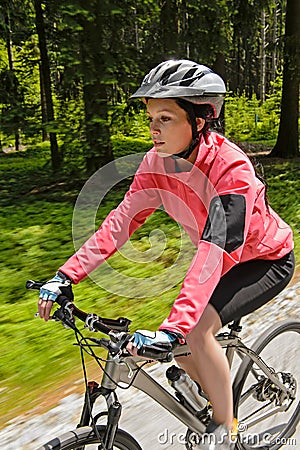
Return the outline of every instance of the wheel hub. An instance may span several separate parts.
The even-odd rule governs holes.
[[[274,402],[277,406],[281,406],[288,402],[288,404],[295,399],[296,389],[297,388],[296,381],[291,373],[287,373],[279,372],[277,376],[281,383],[286,387],[287,391],[285,391],[279,388],[273,382],[266,378],[262,377],[256,386],[253,395],[254,398],[259,401],[262,402],[269,400],[270,402]]]

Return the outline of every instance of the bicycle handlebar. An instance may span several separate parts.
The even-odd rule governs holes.
[[[115,319],[104,318],[86,313],[75,306],[75,305],[71,300],[66,297],[61,295],[62,296],[58,296],[55,302],[64,308],[69,303],[68,307],[70,307],[73,315],[82,321],[86,323],[88,328],[94,327],[96,330],[108,335],[111,331],[128,332],[129,330],[129,326],[131,322],[128,318],[122,317]],[[26,283],[26,288],[30,290],[38,290],[46,283],[44,282],[29,280]]]
[[[86,327],[93,331],[99,331],[109,336],[111,340],[103,339],[91,339],[95,342],[104,347],[113,355],[119,354],[126,346],[132,336],[129,332],[129,326],[131,321],[125,317],[121,317],[117,319],[103,318],[93,314],[89,314],[77,308],[73,302],[67,297],[61,295],[54,301],[61,307],[54,313],[53,318],[61,321],[67,325],[73,327],[71,320],[73,316],[84,322]],[[163,343],[162,346],[158,345],[146,345],[137,350],[137,354],[142,357],[157,360],[163,362],[169,362],[173,359],[172,344],[165,346]],[[25,287],[29,290],[39,290],[46,283],[38,281],[28,280]]]

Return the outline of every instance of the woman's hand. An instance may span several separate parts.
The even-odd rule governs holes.
[[[62,295],[68,298],[72,301],[74,297],[72,291],[71,280],[65,275],[61,272],[57,272],[55,276],[44,284],[41,288],[39,296],[38,309],[39,316],[46,321],[48,321],[50,317],[50,314],[53,304],[56,300],[58,296]]]
[[[178,340],[175,334],[167,331],[156,331],[156,332],[145,330],[137,330],[133,335],[131,341],[127,344],[126,348],[133,356],[137,356],[137,351],[144,345],[169,345],[175,344]]]

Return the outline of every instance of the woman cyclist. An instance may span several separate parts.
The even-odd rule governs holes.
[[[157,343],[181,343],[186,340],[191,352],[190,356],[179,358],[178,363],[201,387],[208,396],[213,408],[213,419],[206,431],[218,437],[213,445],[203,444],[203,448],[226,450],[230,448],[230,440],[218,439],[233,427],[233,405],[230,372],[226,358],[214,336],[222,326],[257,309],[277,295],[290,282],[294,269],[292,229],[266,203],[265,186],[257,177],[249,159],[238,147],[223,136],[210,130],[211,123],[219,116],[226,88],[223,80],[207,67],[188,60],[172,60],[163,62],[149,72],[132,98],[142,98],[146,105],[154,147],[146,154],[124,199],[117,208],[108,215],[97,232],[60,268],[55,277],[47,282],[40,291],[39,315],[48,321],[52,304],[61,292],[72,297],[71,284],[79,282],[116,251],[145,220],[154,211],[162,204],[167,213],[182,225],[196,247],[196,252],[184,279],[182,286],[168,316],[156,332],[137,331],[127,348],[134,354],[140,346]]]

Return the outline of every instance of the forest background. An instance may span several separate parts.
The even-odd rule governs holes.
[[[0,336],[2,349],[0,372],[0,414],[3,418],[2,425],[17,414],[34,406],[50,407],[58,395],[50,396],[50,390],[63,392],[62,383],[73,383],[80,375],[76,350],[70,346],[71,335],[54,324],[46,324],[32,318],[36,308],[36,297],[25,292],[24,285],[27,278],[48,279],[73,252],[72,231],[72,213],[78,193],[91,174],[107,164],[127,155],[148,151],[151,145],[142,103],[128,100],[147,72],[155,65],[168,58],[188,58],[210,66],[225,79],[228,91],[221,121],[225,134],[247,151],[256,153],[256,160],[269,184],[270,203],[294,228],[297,261],[299,261],[299,93],[300,53],[300,2],[296,0],[219,0],[214,2],[195,0],[132,0],[114,1],[2,0],[0,7],[0,118],[1,222]],[[138,298],[109,292],[87,279],[76,288],[76,297],[83,308],[92,308],[100,314],[113,317],[126,315],[134,321],[134,328],[155,328],[167,314],[180,286],[180,280],[162,294]],[[140,253],[147,252],[152,244],[148,237],[152,229],[159,229],[165,233],[167,243],[164,252],[156,261],[133,263],[117,253],[112,259],[112,267],[129,277],[133,274],[143,279],[155,272],[163,273],[178,257],[180,230],[159,210],[131,240]],[[111,189],[98,212],[98,226],[107,214],[121,199],[132,178],[128,177]],[[118,165],[111,164],[110,176],[117,177]]]

